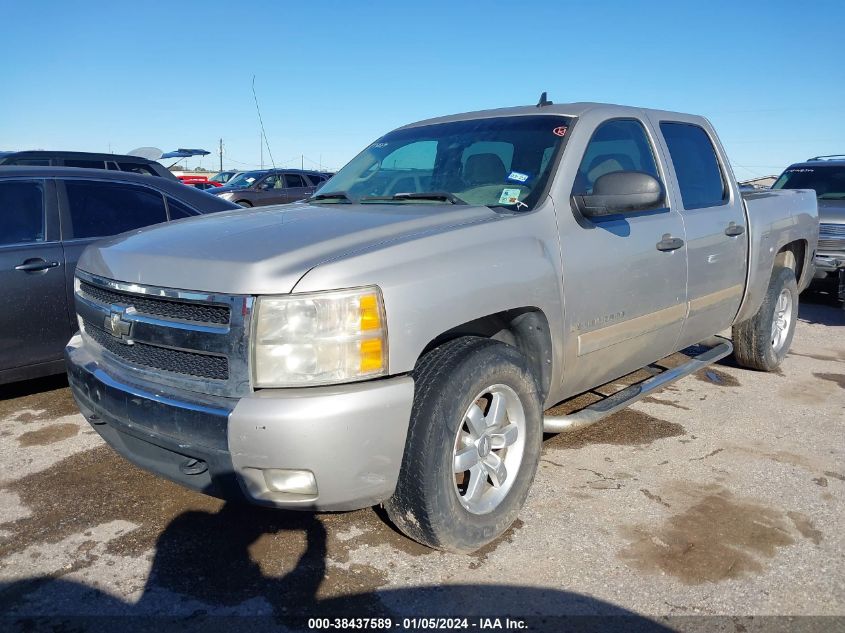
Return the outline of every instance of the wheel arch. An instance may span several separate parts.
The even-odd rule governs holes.
[[[804,278],[809,276],[804,273],[810,271],[811,267],[807,266],[807,240],[796,240],[782,246],[775,257],[773,269],[780,266],[790,268],[795,272],[796,280],[801,291],[810,281]]]
[[[419,357],[421,358],[437,347],[451,340],[465,336],[476,336],[499,341],[517,348],[527,359],[540,391],[541,399],[545,400],[550,390],[553,370],[553,344],[548,319],[540,308],[528,306],[503,311],[479,317],[446,330],[431,340],[424,348]]]

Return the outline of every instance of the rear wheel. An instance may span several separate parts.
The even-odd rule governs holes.
[[[515,347],[483,338],[466,337],[446,343],[423,357],[414,372],[415,386],[414,404],[397,490],[384,505],[392,521],[408,536],[431,547],[456,552],[471,552],[494,540],[513,523],[526,498],[537,467],[541,445],[542,409],[536,384],[525,359]]]
[[[777,267],[773,272],[766,295],[757,313],[750,319],[734,326],[733,331],[734,354],[737,361],[741,366],[766,371],[773,371],[778,367],[787,354],[793,338],[798,312],[798,289],[794,271],[787,267]]]

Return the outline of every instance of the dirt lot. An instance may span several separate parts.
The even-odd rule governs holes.
[[[473,557],[429,551],[396,533],[377,509],[343,514],[296,514],[230,505],[188,491],[134,468],[106,447],[78,413],[62,378],[36,381],[0,389],[0,613],[21,616],[89,614],[247,614],[284,616],[291,613],[429,615],[613,614],[628,611],[644,615],[845,615],[845,432],[845,311],[819,298],[802,306],[793,348],[780,373],[764,374],[739,369],[726,362],[684,380],[581,434],[547,438],[536,482],[520,520],[504,537]]]

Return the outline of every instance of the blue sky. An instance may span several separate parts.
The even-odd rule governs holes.
[[[439,2],[235,2],[229,1],[53,2],[0,0],[0,56],[3,82],[0,91],[0,149],[65,149],[124,152],[140,146],[199,147],[214,151],[221,136],[225,144],[224,167],[248,168],[259,164],[259,128],[250,86],[253,74],[271,151],[277,165],[296,165],[340,167],[370,141],[403,123],[448,113],[534,103],[544,89],[553,101],[600,101],[684,111],[709,116],[719,132],[740,179],[778,172],[789,163],[815,155],[845,152],[845,54],[842,49],[845,2],[745,1],[603,2]],[[215,168],[218,159],[207,157],[201,166]]]

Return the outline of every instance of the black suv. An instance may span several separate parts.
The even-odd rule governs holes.
[[[80,152],[60,151],[32,150],[30,151],[0,152],[0,166],[10,165],[23,166],[58,166],[95,169],[103,169],[159,176],[173,180],[177,180],[175,176],[166,168],[158,162],[137,156]]]
[[[64,371],[63,351],[66,343],[77,328],[73,298],[74,271],[79,257],[87,245],[99,238],[162,222],[239,208],[233,204],[173,180],[115,171],[50,167],[0,167],[0,286],[3,290],[3,302],[0,306],[0,384]]]

